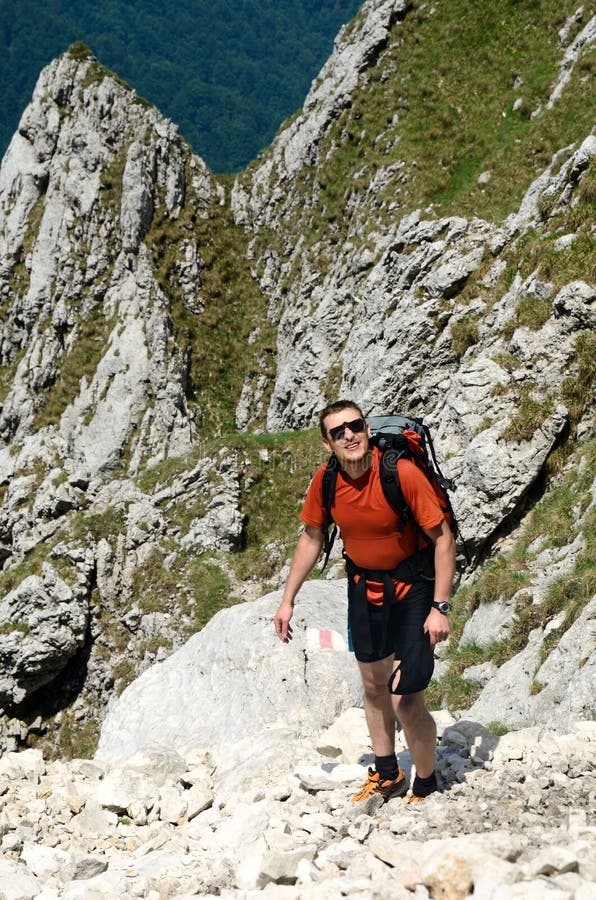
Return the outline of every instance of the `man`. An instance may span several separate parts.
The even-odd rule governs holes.
[[[377,792],[386,800],[407,794],[408,786],[395,754],[395,719],[401,723],[416,771],[409,802],[422,800],[438,788],[435,773],[436,725],[425,704],[424,691],[433,673],[433,646],[449,637],[448,606],[455,569],[455,544],[450,525],[428,480],[410,459],[400,459],[397,464],[402,493],[421,531],[410,523],[400,530],[400,520],[385,501],[379,476],[379,451],[369,445],[370,430],[357,403],[341,400],[326,407],[319,416],[324,448],[335,454],[340,466],[332,509],[333,519],[341,530],[348,571],[348,609],[349,633],[363,682],[365,715],[375,758],[375,767],[369,768],[367,781],[353,798],[355,802]],[[324,465],[317,470],[310,485],[301,514],[304,529],[299,538],[282,599],[274,619],[275,631],[283,643],[292,640],[291,620],[296,596],[318,559],[323,545],[326,520],[322,491]],[[435,580],[403,576],[420,546],[421,534],[426,535],[434,558]],[[385,574],[391,574],[389,605],[384,597]]]

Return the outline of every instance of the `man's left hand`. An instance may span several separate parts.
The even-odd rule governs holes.
[[[424,632],[429,635],[430,643],[432,647],[448,638],[450,633],[448,616],[433,607],[427,617],[424,624]]]

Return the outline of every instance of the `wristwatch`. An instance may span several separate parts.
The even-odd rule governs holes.
[[[447,601],[432,601],[431,606],[438,610],[443,614],[447,615],[451,611],[452,607],[451,603]]]

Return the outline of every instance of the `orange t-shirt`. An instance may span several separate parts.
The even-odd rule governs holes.
[[[345,552],[356,565],[368,569],[392,569],[419,549],[415,529],[410,525],[399,531],[400,519],[385,500],[379,476],[380,452],[374,447],[371,466],[366,473],[357,479],[351,479],[341,468],[338,472],[332,512],[333,520],[340,529]],[[404,498],[414,517],[422,529],[427,530],[440,524],[445,516],[433,489],[426,477],[411,460],[401,459],[397,462],[400,485]],[[307,494],[300,517],[305,525],[320,527],[326,522],[322,494],[322,482],[325,465],[316,471]],[[396,597],[406,593],[396,585]]]

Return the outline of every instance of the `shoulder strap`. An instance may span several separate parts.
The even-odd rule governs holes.
[[[325,521],[322,527],[324,538],[324,543],[323,547],[324,555],[324,559],[321,571],[326,568],[337,533],[337,527],[333,522],[331,511],[334,499],[339,463],[335,454],[332,454],[327,463],[323,474],[322,485],[322,491],[323,505],[325,513]],[[334,526],[332,531],[329,535],[329,529],[332,523]]]
[[[384,497],[391,509],[395,512],[399,519],[399,531],[402,532],[408,522],[415,522],[412,514],[406,502],[401,489],[397,464],[400,458],[406,458],[411,455],[408,449],[407,440],[403,437],[403,445],[400,440],[401,447],[395,446],[395,437],[393,446],[381,452],[380,467],[380,479]]]

